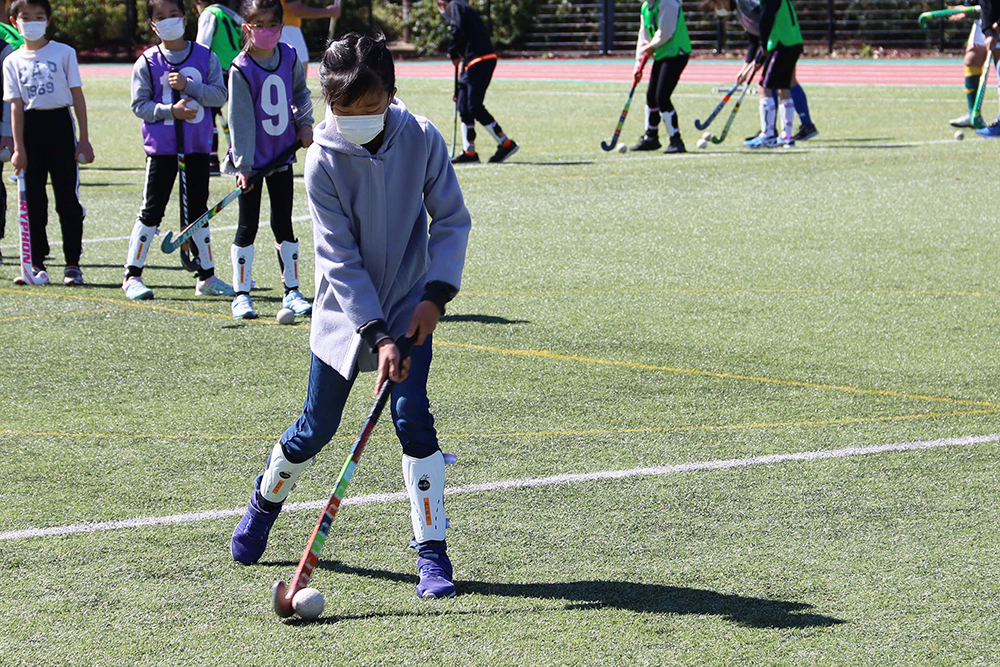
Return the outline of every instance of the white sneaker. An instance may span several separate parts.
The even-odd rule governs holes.
[[[236,296],[232,303],[232,314],[235,319],[256,319],[258,315],[254,312],[252,301],[248,295],[241,294]]]
[[[148,300],[154,297],[153,291],[144,284],[141,277],[137,276],[132,276],[126,280],[122,285],[122,289],[124,290],[126,297],[132,300]]]
[[[306,300],[299,290],[293,289],[283,296],[282,303],[282,308],[286,308],[290,309],[297,315],[303,315],[310,314],[312,310],[312,304]]]
[[[198,279],[195,292],[196,296],[235,296],[235,292],[232,287],[220,279],[216,276],[211,276],[203,281]]]

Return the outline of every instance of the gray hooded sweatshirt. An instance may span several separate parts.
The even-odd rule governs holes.
[[[306,189],[314,231],[316,288],[310,340],[311,352],[348,379],[356,362],[362,372],[377,369],[377,357],[363,342],[358,329],[375,319],[384,319],[393,338],[403,335],[428,282],[441,281],[459,289],[471,223],[443,136],[426,118],[411,114],[402,102],[395,98],[387,111],[384,142],[375,154],[346,140],[338,130],[331,114],[314,129],[314,142],[307,151],[305,166]]]

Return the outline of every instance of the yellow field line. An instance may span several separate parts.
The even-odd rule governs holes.
[[[870,389],[841,385],[833,385],[804,381],[708,371],[697,369],[689,369],[579,356],[561,354],[546,350],[510,349],[488,346],[450,342],[437,339],[435,343],[444,346],[509,355],[553,359],[644,370],[650,370],[680,374],[695,375],[720,379],[748,381],[827,390],[832,390],[860,394],[875,395],[909,399],[1000,408],[1000,404],[982,401],[916,394],[887,390]]]
[[[937,297],[946,296],[1000,298],[1000,293],[969,291],[947,291],[856,289],[818,289],[796,288],[648,288],[597,289],[593,290],[577,289],[555,290],[463,290],[460,296],[529,296],[647,294],[789,294],[816,295],[860,295]]]
[[[43,319],[71,315],[92,314],[113,312],[115,310],[108,308],[103,309],[70,311],[49,313],[30,315],[15,316],[4,318],[0,318],[0,323],[34,319]]]
[[[606,435],[726,430],[736,430],[871,423],[991,414],[1000,412],[999,408],[941,412],[933,412],[875,417],[862,417],[831,419],[748,423],[744,424],[693,425],[636,428],[571,430],[553,430],[438,434],[441,439],[497,438],[551,436]],[[259,440],[274,441],[278,435],[228,434],[169,434],[98,432],[91,433],[54,431],[37,431],[0,429],[0,436],[59,437],[105,439],[182,440],[220,441],[225,440]],[[336,440],[351,440],[354,435],[341,435]]]

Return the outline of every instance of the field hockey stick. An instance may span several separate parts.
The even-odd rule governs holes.
[[[214,206],[185,228],[174,238],[172,232],[166,233],[161,243],[161,250],[165,253],[172,253],[185,242],[189,240],[197,230],[205,226],[214,216],[239,197],[243,190],[237,187]],[[259,182],[271,171],[280,166],[291,157],[301,146],[300,142],[296,141],[265,167],[252,173],[248,179],[248,185],[253,185]]]
[[[175,130],[175,139],[177,154],[177,166],[179,183],[178,187],[179,201],[180,229],[182,230],[189,224],[187,200],[186,157],[184,138],[184,120],[176,118],[172,118]],[[189,252],[189,244],[185,243],[181,255],[181,262],[184,269],[195,273],[199,267],[196,257],[192,258]],[[172,88],[172,100],[175,105],[180,100],[180,91]],[[176,68],[172,68],[171,73],[179,72]]]
[[[30,222],[28,212],[26,185],[26,180],[23,172],[16,175],[18,191],[18,201],[20,236],[21,245],[20,250],[20,261],[21,279],[25,284],[32,285],[44,284],[41,278],[37,280],[33,269],[33,260],[31,242]],[[39,278],[43,277],[40,271]]]
[[[458,102],[459,66],[456,62],[454,66],[454,88],[453,86],[454,103],[453,134],[451,148],[451,158],[455,158],[455,153],[457,142],[458,112]]]
[[[927,28],[930,20],[938,19],[960,14],[965,14],[971,17],[978,17],[980,14],[980,6],[965,6],[963,7],[952,8],[923,12],[918,17],[918,22],[921,28]]]
[[[988,55],[986,62],[980,77],[973,109],[972,118],[974,120],[980,117],[982,104],[985,96],[990,69],[993,63],[993,54],[992,50]]]
[[[334,490],[320,516],[300,560],[290,584],[280,581],[275,582],[272,588],[272,605],[276,614],[284,619],[293,615],[292,600],[297,592],[308,585],[328,535],[333,520],[337,514],[365,447],[390,396],[394,383],[386,379],[339,475]],[[396,341],[400,355],[400,364],[408,357],[416,339],[415,335],[409,338],[402,337]]]
[[[693,122],[697,130],[702,130],[706,129],[722,110],[738,87],[741,85],[738,81],[728,90],[723,98],[716,106],[707,119],[703,122],[697,119]]]
[[[605,151],[611,151],[616,145],[620,135],[635,91],[638,84],[642,78],[642,72],[648,58],[648,54],[644,54],[640,63],[640,75],[638,79],[634,79],[629,95],[621,113],[616,129],[610,143],[602,141],[601,148]]]
[[[714,144],[719,144],[723,142],[728,134],[730,128],[740,108],[742,102],[748,90],[750,89],[753,80],[759,68],[755,66],[746,82],[745,86],[738,98],[721,134],[717,138],[714,134],[710,137],[710,141]]]

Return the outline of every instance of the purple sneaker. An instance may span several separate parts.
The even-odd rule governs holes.
[[[424,599],[449,598],[456,596],[456,590],[452,580],[453,570],[452,565],[444,549],[430,548],[421,548],[417,563],[419,574],[419,581],[416,588],[417,597]]]
[[[246,512],[234,531],[231,542],[231,553],[234,560],[244,565],[251,565],[258,561],[266,549],[269,533],[280,512],[280,505],[277,509],[270,511],[264,511],[258,507],[256,490],[254,492]]]

